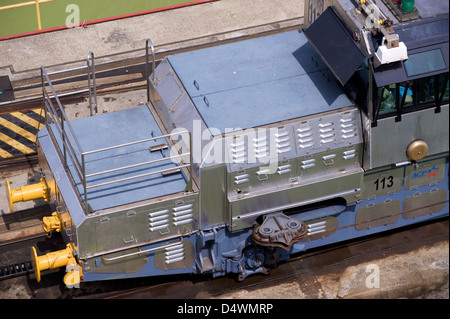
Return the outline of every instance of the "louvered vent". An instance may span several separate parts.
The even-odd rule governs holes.
[[[268,152],[268,145],[266,136],[264,134],[264,136],[256,138],[253,139],[253,144],[255,152],[255,155],[256,159],[260,159],[265,157],[269,155]]]
[[[326,122],[328,123],[323,123],[319,124],[320,143],[323,145],[323,144],[327,144],[335,142],[336,139],[333,124],[333,122]]]
[[[342,118],[340,121],[341,133],[343,141],[344,140],[349,139],[357,135],[357,132],[354,120],[352,119],[354,118]]]
[[[355,149],[351,150],[345,151],[343,153],[343,159],[346,160],[355,158],[357,154],[357,150]]]
[[[249,182],[249,175],[247,174],[239,174],[241,175],[236,175],[234,178],[234,184],[238,185],[243,184]]]
[[[282,175],[287,174],[291,172],[291,164],[285,164],[287,165],[282,165],[277,167],[277,173],[278,175]]]
[[[288,132],[283,130],[279,130],[277,134],[275,136],[276,140],[277,150],[278,154],[281,154],[289,152],[291,150],[290,145],[290,141],[289,134]]]
[[[183,243],[178,245],[165,248],[165,262],[166,264],[170,264],[181,261],[185,259],[185,250],[184,245]]]
[[[307,233],[309,236],[318,234],[326,231],[326,221],[320,221],[322,222],[312,223],[314,224],[309,224],[307,228],[308,228]]]
[[[235,140],[231,145],[233,161],[233,163],[244,163],[246,160],[246,156],[245,142],[243,141],[239,141]]]
[[[301,168],[304,170],[312,168],[316,166],[315,162],[317,161],[314,159],[309,159],[307,160],[301,161]]]
[[[167,209],[155,212],[149,213],[148,217],[149,223],[149,231],[153,232],[158,230],[167,229],[169,225],[169,210]]]
[[[173,208],[172,218],[173,226],[178,226],[190,223],[194,222],[193,221],[193,204],[187,204],[189,205],[185,205]]]
[[[306,149],[311,147],[314,145],[313,138],[313,132],[311,127],[307,126],[302,128],[297,129],[298,144],[300,149]]]

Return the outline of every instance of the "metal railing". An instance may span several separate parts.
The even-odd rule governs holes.
[[[74,131],[64,110],[60,100],[44,67],[41,67],[41,77],[43,97],[45,112],[45,126],[63,162],[65,170],[69,173],[69,165],[73,165],[75,172],[79,179],[83,182],[85,181],[85,169],[80,160],[83,152],[80,144],[75,135]],[[47,85],[50,90],[50,95],[47,89]]]
[[[99,187],[122,182],[158,174],[162,174],[171,172],[177,169],[181,170],[183,168],[189,168],[189,178],[188,191],[192,191],[192,157],[191,148],[188,152],[174,155],[153,160],[125,166],[88,174],[84,174],[83,186],[84,190],[84,199],[87,204],[88,200],[87,195],[87,190]],[[169,160],[177,166],[168,168],[156,170],[123,178],[119,178],[105,182],[92,185],[87,185],[87,179],[89,178],[139,167],[147,165],[151,165],[157,163],[168,162]],[[84,152],[81,153],[81,160],[83,169],[85,168],[86,160],[86,156],[103,152],[149,142],[174,136],[179,136],[184,134],[188,135],[190,142],[191,140],[191,135],[189,131],[182,131],[141,140],[122,144],[95,150]],[[189,157],[189,163],[183,163],[183,158]]]
[[[146,53],[146,72],[147,92],[147,102],[150,102],[150,83],[149,64],[149,45],[150,45],[152,56],[152,82],[155,83],[155,52],[154,47],[152,41],[148,38],[146,41],[146,49],[145,47]]]
[[[47,73],[44,67],[41,67],[41,78],[44,104],[45,108],[45,125],[60,156],[63,162],[65,170],[71,175],[75,185],[77,184],[75,176],[78,178],[82,186],[83,192],[78,192],[86,214],[89,213],[88,196],[88,190],[94,188],[157,174],[169,173],[177,169],[189,168],[189,179],[186,191],[192,191],[192,139],[189,131],[184,131],[160,136],[90,151],[84,152],[77,138],[49,76],[56,73],[61,73],[64,71],[59,71],[51,73]],[[86,173],[86,164],[88,160],[87,156],[112,150],[172,137],[173,136],[181,136],[185,134],[189,136],[189,152],[178,154],[158,159],[102,171],[98,172]],[[152,171],[123,178],[118,178],[105,182],[92,185],[88,185],[89,178],[147,165],[164,162],[169,160],[177,165],[166,169],[161,169]],[[90,53],[87,60],[88,64],[87,68],[89,73],[96,70],[89,67],[89,62],[94,56]],[[189,164],[184,160],[187,156],[189,159]],[[94,98],[96,106],[96,94],[94,90]],[[95,74],[93,77],[95,86]],[[46,91],[48,86],[50,92]],[[65,71],[74,71],[72,69]]]

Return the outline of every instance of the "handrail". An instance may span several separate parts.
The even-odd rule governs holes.
[[[69,172],[69,166],[68,159],[72,163],[76,173],[81,182],[85,184],[85,168],[84,163],[80,163],[77,154],[82,154],[83,152],[82,148],[76,136],[62,105],[60,100],[44,67],[42,65],[41,70],[41,80],[45,113],[45,127],[55,143],[55,147],[58,149],[64,163],[64,168]],[[62,143],[62,150],[55,135],[56,133]],[[72,144],[71,138],[69,138],[68,131],[75,143],[76,149]],[[45,86],[49,87],[52,95],[50,96]],[[56,100],[56,106],[53,104],[52,99]],[[88,206],[86,201],[85,207]],[[49,126],[53,123],[52,127]]]
[[[153,171],[147,173],[141,174],[97,184],[87,186],[87,178],[102,175],[109,173],[113,173],[118,171],[161,162],[181,158],[185,156],[189,156],[189,164],[180,164],[176,166],[175,169],[185,168],[190,167],[190,181],[189,179],[190,191],[192,186],[192,154],[190,149],[189,152],[175,155],[158,159],[120,167],[108,170],[86,174],[84,175],[86,183],[85,190],[93,188],[112,184],[156,174],[172,171],[174,167]],[[189,140],[191,140],[191,135],[189,131],[183,131],[181,132],[171,133],[138,141],[127,143],[90,151],[85,152],[81,154],[83,163],[86,163],[86,156],[97,153],[142,143],[173,136],[178,136],[182,134],[189,134]],[[85,193],[85,199],[87,202],[87,193]]]
[[[107,262],[111,261],[115,261],[121,259],[129,257],[131,257],[145,253],[147,253],[158,250],[159,249],[165,249],[183,244],[184,240],[183,237],[180,237],[180,240],[176,242],[171,242],[158,247],[156,247],[144,250],[140,250],[136,252],[130,253],[124,255],[113,257],[107,258],[103,255],[102,254],[102,259]],[[129,249],[131,248],[127,247],[126,248],[121,250]]]
[[[45,112],[45,125],[53,141],[64,164],[64,168],[71,174],[73,179],[76,175],[82,185],[82,190],[78,190],[81,202],[84,205],[85,213],[89,214],[88,195],[88,189],[161,173],[162,174],[169,172],[175,169],[189,168],[189,179],[186,191],[192,191],[192,176],[193,172],[192,147],[192,140],[191,133],[187,131],[178,132],[113,146],[84,152],[76,136],[47,72],[44,67],[41,67],[41,77],[43,97]],[[189,152],[188,152],[141,163],[128,165],[99,172],[93,172],[86,175],[86,156],[93,154],[110,150],[174,136],[178,136],[184,134],[188,134],[189,138]],[[164,169],[157,170],[146,173],[118,179],[94,185],[88,185],[88,178],[140,166],[147,165],[170,160],[174,161],[177,166]],[[86,67],[88,74],[91,114],[93,110],[92,104],[91,85],[90,80],[93,79],[94,89],[93,93],[94,97],[94,107],[96,107],[95,73],[94,56],[91,51],[88,55]],[[189,156],[189,163],[183,163],[183,157]],[[68,167],[72,165],[75,171],[75,176]],[[61,70],[49,74],[58,74],[65,72]],[[150,40],[152,51],[154,56],[154,50]],[[91,59],[92,65],[88,64]],[[49,93],[46,87],[50,88]],[[153,71],[154,69],[154,60],[153,62]],[[84,203],[82,197],[84,197]]]
[[[135,168],[141,166],[157,163],[166,160],[173,159],[184,156],[189,155],[189,153],[183,153],[185,154],[175,155],[177,156],[166,157],[159,159],[154,160],[126,166],[121,167],[100,172],[85,175],[87,176],[85,177],[90,177],[97,176],[108,173],[115,172],[126,169]],[[166,169],[167,170],[162,170],[164,171],[168,170]]]
[[[147,91],[147,102],[150,102],[150,91],[149,84],[150,86],[149,80],[149,76],[148,65],[149,61],[148,52],[148,47],[150,43],[151,48],[153,61],[152,64],[152,79],[154,83],[155,81],[155,52],[154,47],[152,42],[149,37],[146,41],[146,71]]]

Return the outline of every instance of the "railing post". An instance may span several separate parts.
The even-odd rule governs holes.
[[[41,76],[41,82],[42,88],[43,100],[43,104],[45,115],[45,122],[46,128],[48,125],[48,120],[47,116],[48,116],[47,112],[47,108],[45,92],[44,72],[44,68],[42,65],[40,70]]]
[[[148,47],[150,43],[150,45],[152,52],[152,60],[153,58],[152,65],[152,79],[154,83],[155,81],[155,52],[154,47],[152,41],[148,38],[146,41],[146,71],[147,91],[147,102],[150,102],[150,89],[149,84],[150,86],[149,74],[148,65],[149,61],[148,54]]]
[[[193,163],[192,146],[192,137],[191,132],[188,132],[189,136],[189,144],[190,144],[189,148],[190,162],[190,170],[189,175],[190,173],[189,180],[190,187],[189,191],[192,192],[193,192],[192,178],[193,174]]]
[[[85,161],[85,154],[83,153],[81,153],[82,165],[82,180],[84,192],[85,210],[85,212],[86,216],[89,212],[88,213],[87,188],[86,174]]]
[[[96,88],[95,69],[94,54],[92,51],[88,53],[87,60],[88,82],[89,92],[89,96],[90,114],[92,117],[93,113],[94,108],[97,114],[98,113],[97,102]],[[91,77],[91,71],[92,73],[93,86],[94,100],[94,104],[92,104],[92,98]]]

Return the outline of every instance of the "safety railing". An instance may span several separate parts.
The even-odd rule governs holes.
[[[84,191],[84,199],[87,204],[88,201],[87,190],[94,188],[145,177],[157,174],[168,174],[176,170],[184,168],[189,168],[189,182],[187,191],[192,191],[192,155],[191,151],[192,147],[190,144],[189,152],[178,154],[153,160],[130,165],[126,165],[120,167],[84,175],[83,185]],[[167,162],[169,161],[177,165],[167,168],[150,171],[142,174],[138,174],[127,177],[114,179],[109,181],[91,185],[87,185],[88,178],[95,177],[108,174],[153,164]],[[183,131],[140,140],[95,150],[84,152],[81,153],[81,159],[83,170],[85,173],[86,157],[90,155],[122,148],[134,145],[146,143],[160,139],[165,139],[174,136],[179,137],[186,134],[191,144],[191,135],[189,131]],[[185,163],[185,158],[189,158],[189,163]]]
[[[46,76],[59,75],[76,71],[83,70],[87,70],[87,78],[88,88],[79,90],[62,93],[58,94],[58,97],[68,96],[87,92],[89,95],[89,102],[90,116],[94,115],[94,109],[96,113],[98,113],[96,84],[95,71],[94,52],[89,52],[86,59],[86,65],[84,66],[77,67],[50,72],[45,72]],[[42,81],[44,80],[41,71],[41,78],[42,86],[44,85]],[[55,98],[52,94],[51,98]]]
[[[85,183],[85,169],[81,162],[82,148],[76,136],[52,83],[44,67],[41,67],[41,76],[43,99],[45,111],[45,125],[48,132],[52,139],[53,143],[58,151],[61,158],[62,158],[65,170],[69,172],[69,166],[73,166],[75,172],[82,183]],[[50,90],[50,92],[47,91],[47,86]]]
[[[66,171],[70,172],[76,186],[77,182],[74,177],[78,177],[82,187],[82,193],[78,191],[80,198],[84,198],[84,207],[86,214],[89,213],[88,196],[88,190],[94,188],[157,174],[169,174],[175,170],[189,169],[187,191],[192,191],[192,139],[189,131],[178,132],[127,143],[90,151],[84,152],[79,142],[66,114],[49,76],[56,73],[47,73],[44,67],[41,67],[41,76],[43,96],[45,111],[45,125],[62,160]],[[160,139],[166,139],[175,136],[179,137],[185,135],[189,138],[189,151],[182,153],[177,151],[174,155],[140,163],[120,167],[103,171],[86,173],[87,157],[90,155],[122,148],[138,144],[146,143]],[[93,177],[104,175],[138,167],[164,162],[170,161],[176,165],[169,168],[155,170],[123,178],[118,178],[101,183],[88,185],[89,181]],[[186,163],[186,158],[189,158],[189,163]],[[94,99],[97,97],[94,92]],[[57,71],[58,74],[63,71]]]
[[[149,45],[150,45],[152,56],[152,78],[153,84],[155,81],[155,52],[153,44],[151,40],[147,38],[146,43],[146,72],[147,92],[147,102],[150,102],[150,83],[149,64]]]

